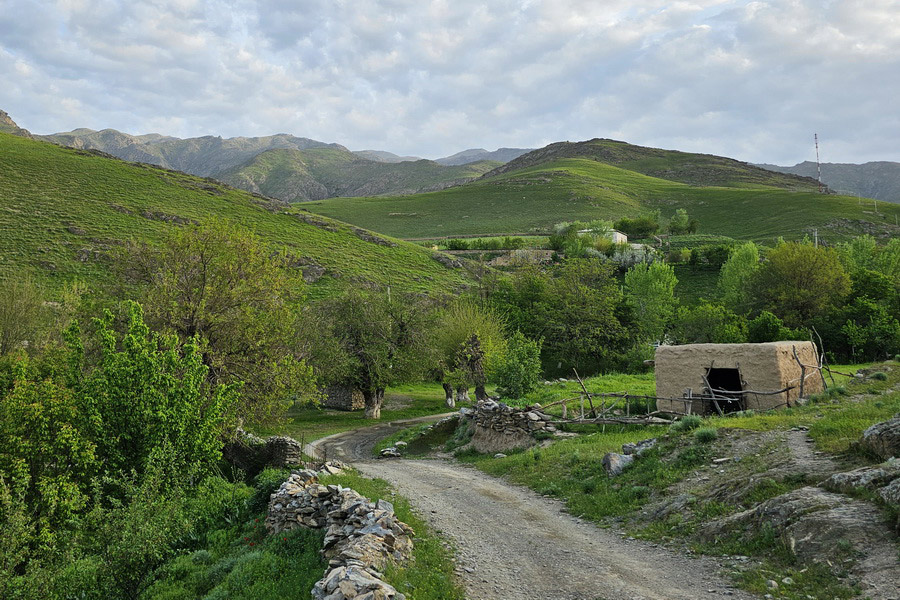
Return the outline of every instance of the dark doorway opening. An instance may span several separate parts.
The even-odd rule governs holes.
[[[742,379],[738,368],[708,368],[706,375],[708,383],[722,412],[727,413],[745,410],[745,402]]]

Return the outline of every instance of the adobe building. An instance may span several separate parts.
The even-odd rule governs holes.
[[[782,341],[769,343],[745,344],[695,344],[657,347],[655,359],[657,410],[695,414],[708,414],[717,412],[714,401],[696,399],[710,396],[710,388],[715,391],[716,401],[723,413],[750,409],[761,410],[795,405],[800,395],[802,378],[803,397],[824,391],[824,382],[818,367],[818,357],[815,345],[808,341]]]

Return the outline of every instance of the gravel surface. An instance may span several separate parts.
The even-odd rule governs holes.
[[[377,440],[408,423],[392,423],[332,436],[313,444],[330,457],[350,462],[365,475],[387,479],[456,548],[458,571],[469,600],[612,600],[651,599],[666,600],[722,597],[755,598],[716,575],[717,565],[712,559],[679,554],[650,543],[628,538],[566,514],[561,503],[486,475],[470,467],[444,460],[372,460],[371,449]]]

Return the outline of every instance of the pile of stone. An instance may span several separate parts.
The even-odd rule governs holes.
[[[405,561],[411,556],[414,532],[410,527],[396,518],[392,504],[381,499],[374,503],[353,490],[339,485],[321,485],[315,471],[305,470],[293,473],[271,497],[265,523],[268,533],[273,534],[300,527],[315,528],[327,528],[322,553],[329,560],[329,569],[321,580],[315,584],[311,596],[316,600],[378,600],[387,599],[404,600],[404,596],[383,580],[381,573],[389,561]]]
[[[603,457],[601,462],[604,469],[609,476],[612,477],[619,475],[640,456],[655,446],[657,442],[657,438],[652,438],[637,442],[624,444],[622,453],[608,453]]]
[[[512,407],[500,402],[489,399],[478,402],[474,409],[461,409],[460,417],[471,421],[474,425],[474,433],[472,439],[472,448],[483,453],[492,453],[532,446],[536,441],[534,435],[541,432],[554,433],[558,430],[551,423],[553,417],[542,412],[538,404],[524,409]]]

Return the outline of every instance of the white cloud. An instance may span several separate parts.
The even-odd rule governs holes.
[[[178,135],[260,135],[283,131],[345,145],[436,157],[468,147],[537,146],[556,140],[613,137],[641,144],[724,154],[751,161],[792,162],[809,158],[811,133],[820,133],[824,159],[838,161],[899,160],[900,117],[895,106],[900,89],[900,2],[893,0],[793,1],[699,0],[554,0],[475,2],[468,0],[308,0],[301,2],[237,0],[0,0],[0,34],[0,106],[23,126],[42,133],[83,126]]]

